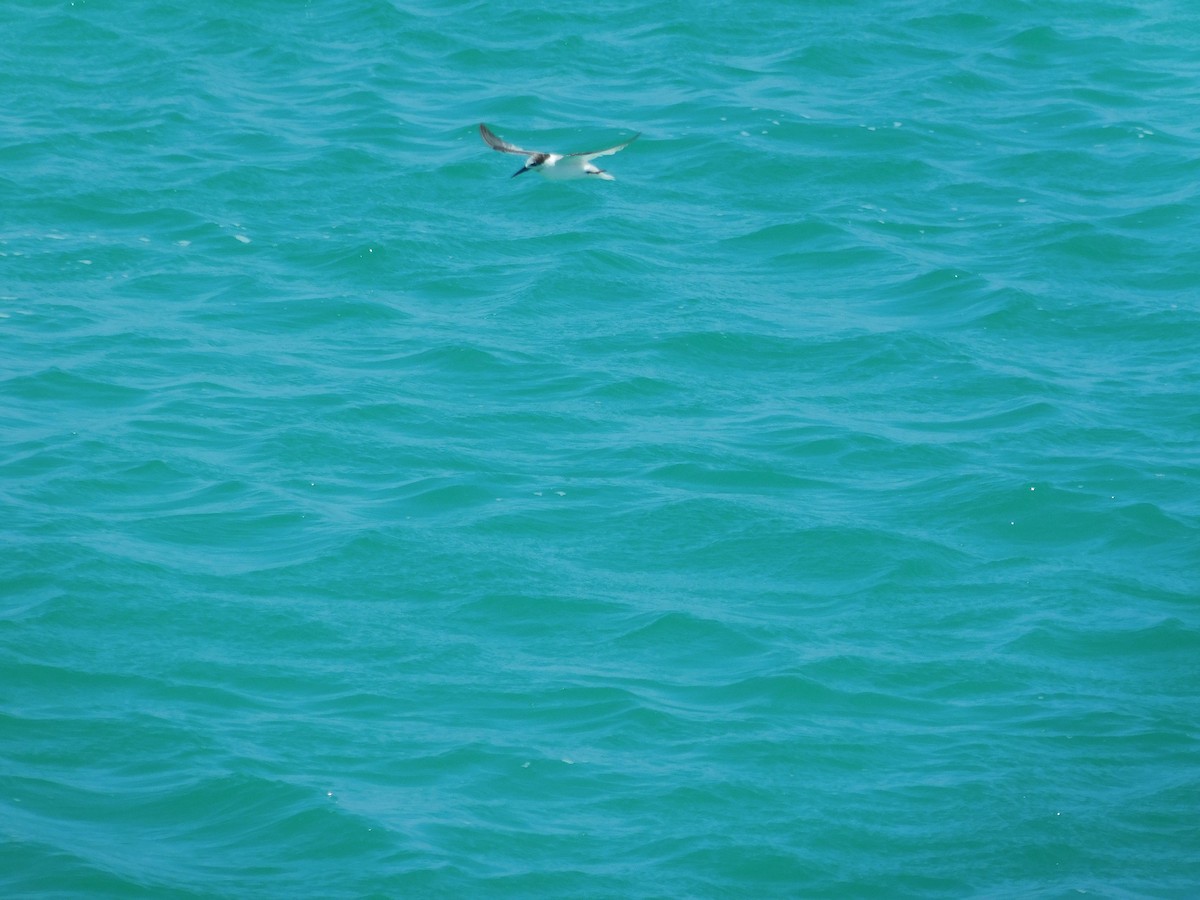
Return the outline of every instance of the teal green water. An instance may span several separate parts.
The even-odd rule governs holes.
[[[1200,12],[1185,2],[812,3],[535,5],[500,2],[15,3],[0,7],[0,846],[0,893],[7,897],[1190,897],[1200,889]],[[632,147],[603,161],[616,182],[546,183],[481,143],[479,121],[521,146],[584,150],[642,132]]]

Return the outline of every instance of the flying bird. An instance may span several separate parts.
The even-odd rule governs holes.
[[[623,143],[601,150],[563,154],[526,150],[506,142],[493,133],[486,125],[480,124],[479,128],[483,140],[493,149],[500,152],[527,156],[524,165],[511,178],[528,171],[537,171],[550,180],[566,180],[595,176],[605,180],[615,180],[613,175],[591,163],[594,158],[615,154],[637,139],[639,133]]]

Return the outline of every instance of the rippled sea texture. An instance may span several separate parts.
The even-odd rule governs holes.
[[[787,2],[546,5],[503,2],[131,3],[13,1],[0,8],[0,885],[4,896],[1107,896],[1192,896],[1200,886],[1200,461],[1200,12],[1189,2]],[[616,182],[545,183],[479,141],[479,121],[518,144],[567,151],[643,136],[606,163]]]

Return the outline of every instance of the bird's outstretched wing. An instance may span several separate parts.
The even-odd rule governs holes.
[[[526,156],[538,154],[541,151],[532,151],[523,149],[504,141],[497,136],[485,125],[481,123],[479,127],[482,138],[491,148],[497,151],[513,154],[526,155]]]
[[[571,153],[565,155],[575,157],[583,157],[588,160],[595,158],[614,154],[628,146],[640,136],[640,132],[625,142],[602,150]]]

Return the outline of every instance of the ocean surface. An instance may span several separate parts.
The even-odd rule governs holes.
[[[1189,0],[889,0],[535,4],[498,0],[195,3],[8,0],[0,8],[0,889],[2,897],[352,898],[365,897],[1193,897],[1200,893],[1200,6]],[[640,138],[602,163],[617,180],[550,183],[480,141],[479,122],[518,145],[569,152]]]

